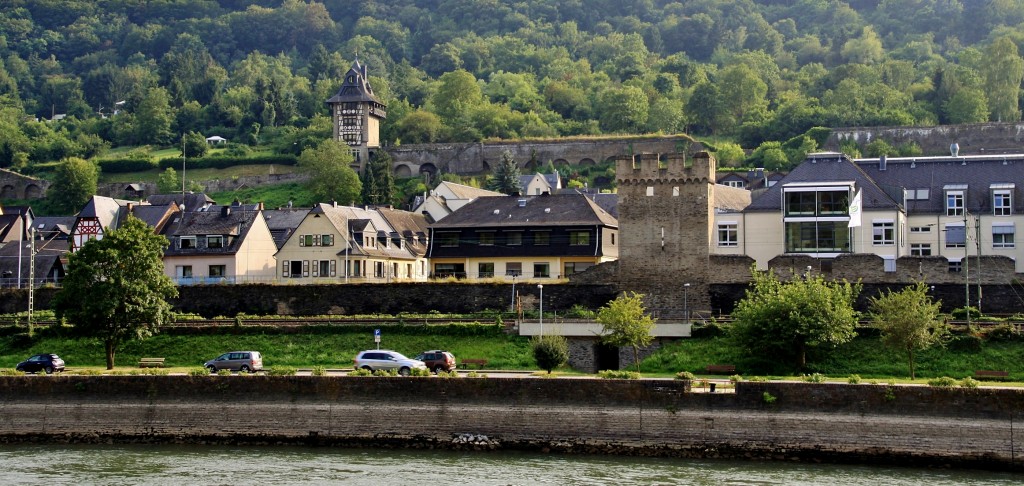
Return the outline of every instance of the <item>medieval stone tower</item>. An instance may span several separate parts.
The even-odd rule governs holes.
[[[326,101],[332,114],[334,139],[345,143],[351,148],[353,155],[353,168],[361,174],[366,164],[380,147],[380,139],[379,135],[381,120],[386,118],[386,107],[375,96],[368,80],[366,68],[356,60],[345,76],[343,85],[335,95]]]
[[[641,154],[617,159],[616,170],[621,245],[618,266],[619,287],[625,291],[635,291],[645,294],[646,307],[658,317],[679,319],[691,316],[705,315],[710,306],[708,284],[715,187],[716,160],[706,152],[698,152],[694,156],[681,153],[665,154]]]

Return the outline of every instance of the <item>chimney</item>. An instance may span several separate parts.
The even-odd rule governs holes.
[[[226,217],[231,215],[231,207],[229,206],[223,206],[221,211],[221,215],[222,217]]]

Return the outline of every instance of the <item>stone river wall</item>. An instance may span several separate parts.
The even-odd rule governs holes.
[[[692,393],[684,381],[508,378],[424,378],[269,376],[0,376],[0,442],[163,442],[494,449],[674,456],[791,459],[953,466],[1022,471],[1024,435],[1019,422],[1024,411],[1024,391],[1012,389],[948,389],[908,386],[789,383],[738,383],[735,393]]]

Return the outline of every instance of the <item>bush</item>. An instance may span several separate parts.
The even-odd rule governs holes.
[[[198,368],[193,368],[189,370],[188,374],[191,376],[207,376],[210,374],[209,370],[205,368],[200,367]]]
[[[949,377],[941,377],[928,380],[927,384],[932,387],[951,388],[957,385],[957,380],[953,378]]]
[[[966,377],[960,381],[959,386],[965,388],[978,388],[979,384],[979,381],[974,379],[971,377]]]
[[[258,155],[237,157],[227,156],[211,156],[193,159],[188,159],[188,167],[192,169],[223,169],[240,165],[273,165],[273,164],[294,166],[297,162],[297,157],[293,155],[282,154],[280,155]],[[181,157],[170,157],[159,160],[158,168],[162,170],[169,168],[181,167]]]
[[[444,371],[440,371],[437,373],[437,377],[440,378],[457,378],[460,376],[457,371],[453,370],[449,372]],[[470,374],[474,374],[476,372],[470,372]]]
[[[358,376],[356,377],[372,376],[373,374],[370,370],[361,368],[360,369],[356,369],[351,372],[348,373],[348,376]]]
[[[762,376],[755,376],[748,378],[748,381],[753,382],[767,382],[770,380],[766,377]]]
[[[853,374],[848,377],[848,383],[851,384],[858,384],[862,381],[860,376],[856,374]]]
[[[268,369],[268,375],[273,376],[291,376],[296,374],[296,369],[291,367],[275,366]]]
[[[813,383],[822,383],[826,381],[826,377],[820,373],[814,373],[809,375],[802,375],[801,379],[806,382]]]
[[[379,369],[372,372],[372,376],[383,377],[394,377],[398,376],[397,370],[389,370]]]
[[[4,369],[0,370],[0,376],[21,376],[26,374],[23,372],[12,369]]]
[[[737,374],[735,375],[731,375],[728,380],[732,383],[738,383],[743,381],[743,377],[741,375]]]
[[[640,373],[634,371],[622,370],[603,370],[598,372],[598,377],[605,379],[640,379],[641,377]]]
[[[566,363],[569,357],[568,342],[564,336],[555,336],[548,335],[544,336],[536,336],[530,340],[534,358],[540,368],[545,370],[550,374],[552,370]]]
[[[595,318],[596,314],[595,310],[587,309],[578,304],[575,304],[566,312],[565,317],[570,318],[591,319]]]
[[[684,380],[688,380],[692,381],[696,378],[694,374],[688,371],[683,371],[676,374],[675,379]]]
[[[985,332],[985,337],[987,340],[999,342],[1015,342],[1021,340],[1022,336],[1017,326],[1009,323],[992,327]]]
[[[323,366],[314,366],[311,371],[311,375],[314,376],[325,376],[326,374],[326,368]]]
[[[408,376],[417,377],[427,377],[431,376],[430,370],[423,368],[411,368]]]
[[[966,316],[969,314],[972,320],[976,320],[981,316],[981,312],[977,308],[970,306],[972,307],[963,307],[957,308],[952,310],[951,314],[954,319],[959,320],[966,320]]]
[[[728,333],[727,329],[721,325],[715,322],[710,322],[704,325],[694,325],[691,330],[691,337],[696,338],[704,338],[724,336]]]
[[[974,352],[982,350],[982,340],[979,336],[964,334],[955,336],[949,341],[947,347],[953,351],[967,351]]]
[[[476,371],[469,371],[466,376],[469,378],[487,378],[486,374],[479,373]],[[451,372],[454,373],[456,372]]]
[[[764,392],[762,395],[762,399],[766,404],[770,405],[774,403],[777,399],[778,398],[768,392]]]

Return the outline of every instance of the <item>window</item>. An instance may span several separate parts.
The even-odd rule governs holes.
[[[511,232],[506,234],[506,239],[507,245],[512,246],[518,246],[522,245],[522,232]]]
[[[444,247],[457,247],[459,242],[459,234],[453,232],[449,233],[438,233],[438,242],[439,246]]]
[[[959,225],[947,224],[945,228],[946,238],[946,248],[963,248],[966,242],[966,235],[965,226],[962,224]]]
[[[726,223],[720,223],[718,226],[718,246],[723,247],[733,247],[738,246],[738,227],[737,223],[731,222]]]
[[[330,260],[322,260],[318,262],[318,273],[320,277],[328,277],[332,276],[333,272],[331,270],[334,262]]]
[[[478,263],[478,278],[492,278],[494,275],[494,263]]]
[[[302,235],[300,238],[300,246],[309,247],[314,246],[314,235]]]
[[[654,196],[654,187],[652,186],[647,186],[646,191],[646,195],[650,197],[650,196]]]
[[[465,268],[464,264],[446,263],[436,263],[434,266],[434,277],[443,278],[451,276],[458,277],[465,277]]]
[[[895,234],[894,223],[891,221],[875,221],[873,224],[873,245],[880,246],[890,246],[895,244]]]
[[[1011,190],[1001,190],[993,191],[993,214],[999,216],[1012,215],[1012,195]]]
[[[912,243],[911,246],[911,256],[932,256],[931,248],[931,244],[925,243]]]
[[[546,278],[550,277],[549,263],[534,263],[533,268],[534,278]]]
[[[333,246],[334,244],[334,235],[330,234],[324,234],[326,235],[321,235],[320,242],[321,242],[321,246]]]
[[[616,233],[612,232],[611,234],[610,232],[610,243],[613,247],[616,243],[615,244],[616,238]]]
[[[948,216],[960,216],[964,214],[964,191],[960,190],[956,191],[947,191],[946,196],[946,210]]]
[[[506,276],[522,276],[522,263],[518,262],[510,262],[505,264],[506,270]]]
[[[564,270],[563,274],[566,276],[581,272],[592,267],[594,264],[590,262],[565,262],[563,270]]]
[[[385,276],[384,272],[385,272],[384,262],[374,262],[374,278],[384,278]]]
[[[741,189],[745,187],[745,185],[744,181],[740,180],[730,180],[725,182],[725,185],[729,187],[737,188],[741,188]]]
[[[192,265],[186,265],[184,266],[176,266],[176,276],[180,278],[191,278],[193,275]]]
[[[910,227],[910,233],[930,233],[931,231],[931,226],[914,226]]]
[[[225,269],[225,265],[209,265],[209,277],[224,277],[226,273]]]
[[[962,262],[960,261],[949,261],[948,264],[949,272],[961,272],[962,270]]]
[[[180,236],[179,239],[179,249],[192,249],[196,248],[196,236]]]
[[[493,246],[495,239],[495,232],[482,232],[478,234],[479,244],[481,246]]]
[[[992,248],[1014,248],[1015,244],[1014,239],[1015,227],[1011,225],[994,225],[992,228]]]
[[[570,231],[569,236],[570,245],[575,246],[584,246],[589,245],[590,235],[589,231]]]
[[[849,251],[850,232],[846,221],[808,221],[804,222],[785,222],[785,252],[820,253],[845,252]]]
[[[286,276],[289,277],[301,277],[303,269],[303,261],[299,260],[295,261],[285,262],[288,266]]]
[[[534,234],[534,245],[539,246],[544,246],[549,245],[550,241],[550,233],[546,232],[538,232]]]
[[[815,215],[815,192],[790,192],[786,194],[786,213],[791,216],[800,215],[812,216]]]
[[[224,248],[224,237],[221,235],[207,235],[207,248]]]

